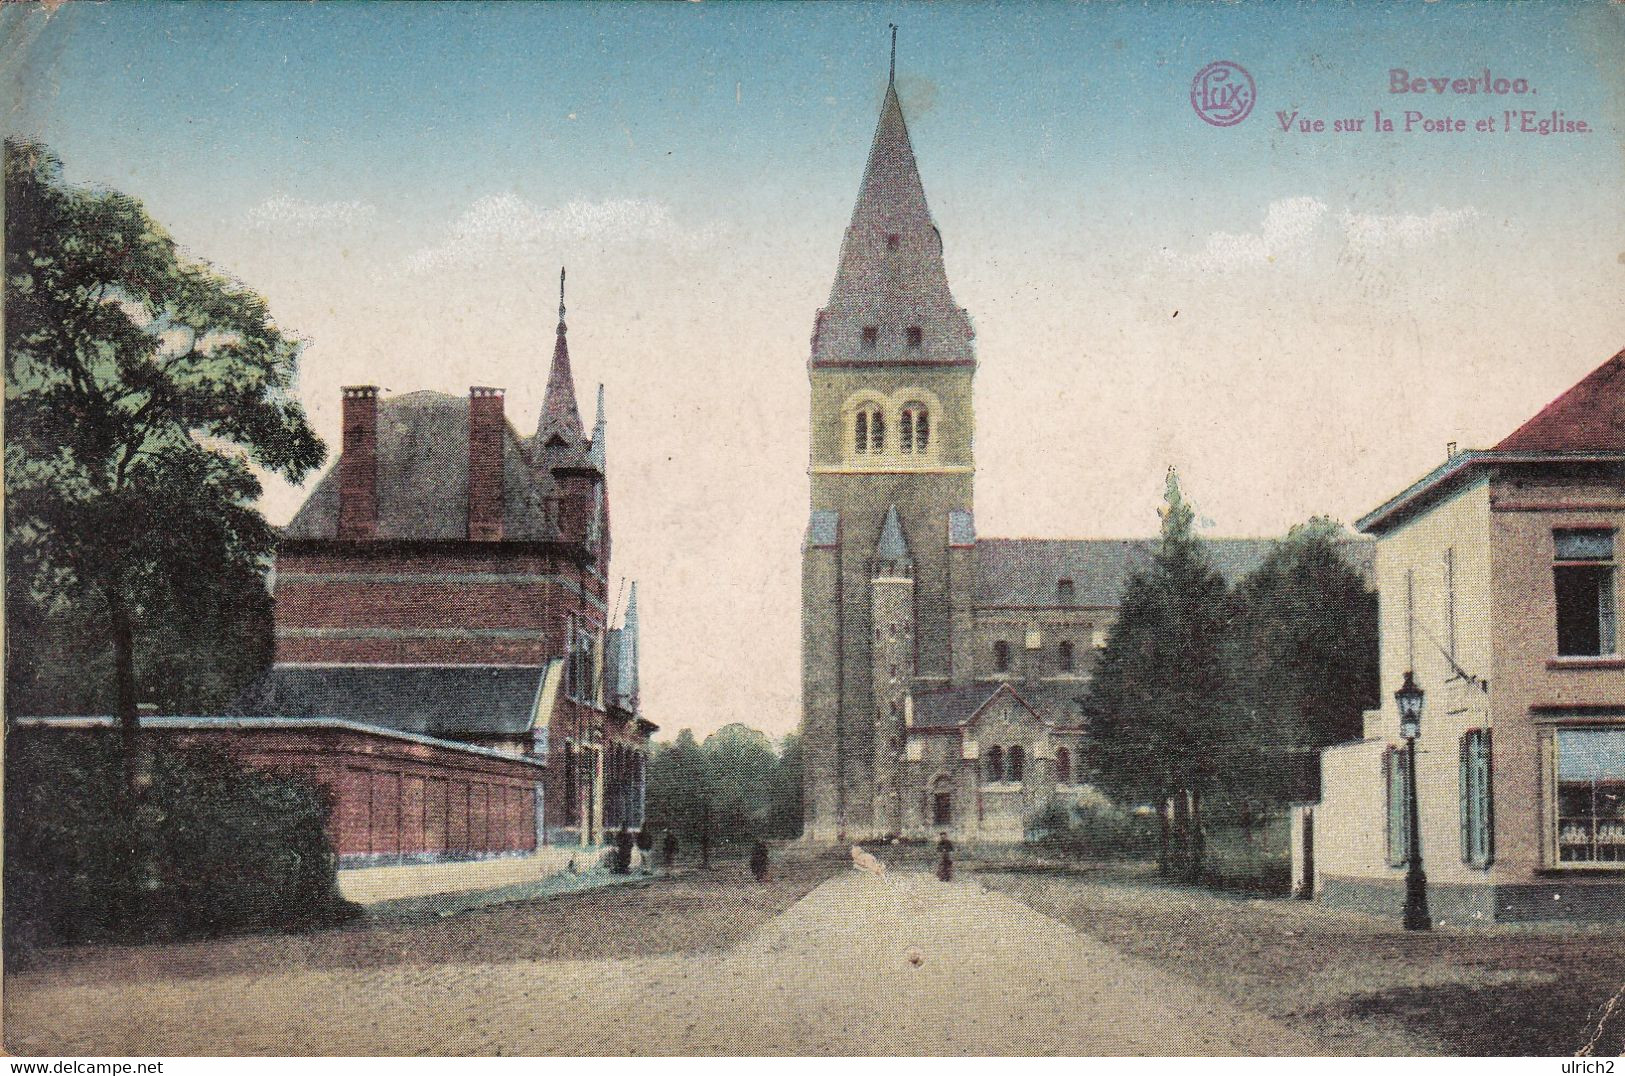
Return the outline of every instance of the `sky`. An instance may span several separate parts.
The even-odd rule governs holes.
[[[1443,461],[1446,443],[1487,448],[1625,344],[1625,5],[1601,3],[1152,4],[93,4],[0,8],[0,69],[8,133],[44,139],[64,160],[69,181],[136,195],[193,257],[216,264],[267,297],[279,325],[305,342],[299,392],[320,435],[337,443],[342,384],[374,383],[393,393],[503,385],[508,416],[522,432],[534,428],[552,351],[558,267],[569,266],[570,347],[586,421],[597,383],[607,387],[613,581],[639,580],[644,709],[667,735],[740,721],[780,736],[799,722],[799,547],[807,516],[808,350],[815,312],[827,297],[887,78],[888,24],[899,25],[897,83],[955,293],[977,328],[976,526],[984,537],[1134,537],[1154,534],[1165,468],[1177,466],[1209,536],[1275,535],[1316,514],[1351,522]],[[1220,59],[1244,67],[1257,87],[1253,113],[1232,127],[1208,125],[1192,107],[1192,78]],[[1507,109],[1586,123],[1588,131],[1544,135],[1500,129]],[[1448,81],[1486,73],[1528,84],[1523,95],[1450,92]],[[286,522],[304,493],[269,479],[261,506],[272,523]],[[1404,130],[1405,111],[1466,122],[1466,132]],[[1447,92],[1391,93],[1396,68]],[[1292,118],[1325,121],[1325,131],[1282,130]],[[1378,109],[1397,129],[1372,130]]]

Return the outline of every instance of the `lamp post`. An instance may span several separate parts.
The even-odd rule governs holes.
[[[1418,794],[1419,790],[1416,771],[1416,742],[1419,736],[1424,693],[1415,683],[1412,672],[1408,670],[1405,674],[1403,684],[1395,693],[1400,719],[1401,733],[1406,742],[1406,766],[1408,789],[1409,840],[1403,927],[1408,930],[1430,930],[1432,926],[1427,904],[1426,879],[1421,856]]]

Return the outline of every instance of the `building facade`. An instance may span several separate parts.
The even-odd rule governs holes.
[[[1625,356],[1622,351],[1491,450],[1461,452],[1359,522],[1377,541],[1383,707],[1367,714],[1363,739],[1322,752],[1322,801],[1312,809],[1314,891],[1328,903],[1397,915],[1402,906],[1405,866],[1412,840],[1398,716],[1391,695],[1409,671],[1426,694],[1416,760],[1421,849],[1433,916],[1444,921],[1625,916],[1625,657],[1618,636],[1620,536],[1625,526]]]
[[[942,239],[929,210],[895,85],[889,83],[828,301],[816,316],[809,363],[811,513],[802,554],[804,834],[819,840],[951,833],[962,839],[1020,840],[1029,819],[1053,799],[1067,801],[1085,792],[1079,763],[1089,676],[1130,576],[1154,556],[1155,541],[989,539],[977,537],[974,513],[974,329],[950,292]],[[1219,570],[1234,580],[1262,562],[1273,544],[1262,540],[1217,540],[1209,545]],[[1349,555],[1358,564],[1370,553],[1363,541]]]
[[[638,612],[634,582],[619,627],[609,581],[611,540],[603,389],[599,389],[597,422],[590,438],[580,420],[568,347],[561,279],[560,315],[545,400],[534,436],[521,436],[507,420],[502,389],[473,387],[466,398],[425,391],[385,399],[370,385],[344,389],[343,451],[282,534],[274,572],[276,650],[274,664],[232,707],[238,717],[332,720],[486,750],[537,764],[532,813],[538,842],[601,843],[607,830],[642,823],[650,723],[641,714],[638,690]]]

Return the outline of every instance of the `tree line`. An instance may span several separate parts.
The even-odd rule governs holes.
[[[800,835],[802,816],[802,768],[800,736],[788,734],[778,749],[764,733],[739,723],[727,725],[699,741],[690,729],[683,729],[672,742],[655,745],[648,769],[647,804],[648,829],[674,833],[684,847],[697,852],[702,843],[712,847],[747,844],[759,839],[791,838]]]
[[[1342,553],[1349,534],[1337,523],[1320,517],[1292,529],[1260,566],[1231,588],[1194,528],[1194,512],[1171,468],[1166,483],[1159,548],[1147,568],[1132,575],[1084,703],[1089,716],[1088,758],[1096,785],[1120,804],[1154,806],[1161,821],[1160,869],[1192,879],[1201,876],[1205,860],[1205,818],[1219,814],[1246,825],[1264,812],[1317,795],[1319,749],[1361,735],[1362,714],[1378,699],[1377,598]]]

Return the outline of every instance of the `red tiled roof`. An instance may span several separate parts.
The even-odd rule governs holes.
[[[1499,451],[1625,451],[1625,350],[1622,350],[1558,398],[1495,447]]]

